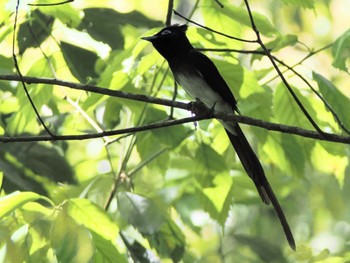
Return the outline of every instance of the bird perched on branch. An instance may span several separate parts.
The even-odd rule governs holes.
[[[186,35],[187,25],[179,25],[177,24],[164,28],[153,36],[141,38],[152,43],[155,48],[167,61],[177,83],[182,86],[191,97],[203,103],[208,109],[212,109],[216,113],[222,113],[231,114],[238,113],[236,100],[225,81],[212,61],[205,55],[193,48]],[[291,248],[295,251],[295,242],[288,223],[281,207],[266,177],[261,164],[238,124],[234,122],[218,120],[223,125],[230,140],[247,174],[253,181],[261,198],[265,204],[272,204],[276,212],[282,226],[287,239]]]

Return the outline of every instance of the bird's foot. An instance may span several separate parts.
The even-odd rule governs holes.
[[[215,104],[209,109],[203,102],[198,99],[196,99],[196,100],[189,103],[188,104],[188,110],[192,112],[195,116],[204,116],[209,118],[213,116],[214,114]]]

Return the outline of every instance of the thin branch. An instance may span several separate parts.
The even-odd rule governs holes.
[[[168,120],[142,126],[89,134],[75,135],[55,135],[55,137],[47,136],[43,135],[14,137],[2,136],[0,138],[0,142],[17,142],[40,141],[71,140],[82,140],[98,138],[106,136],[122,135],[166,127],[193,122],[214,117],[220,119],[239,122],[245,124],[260,127],[269,130],[292,134],[304,137],[333,142],[336,142],[348,144],[350,143],[350,136],[345,136],[327,133],[320,134],[316,132],[292,126],[268,122],[244,116],[238,116],[236,115],[230,116],[223,114],[217,114],[213,116],[197,116],[174,120]],[[27,77],[23,76],[23,80],[29,83],[39,83],[64,86],[74,89],[83,90],[126,99],[134,100],[162,105],[186,110],[190,109],[189,103],[180,102],[171,100],[156,98],[149,96],[139,94],[135,94],[102,88],[91,85],[84,85],[55,79]],[[19,80],[19,76],[13,75],[0,75],[0,80]]]
[[[297,104],[312,125],[321,135],[324,133],[318,126],[306,109],[301,102],[292,89],[282,73],[276,63],[273,57],[269,51],[264,44],[260,36],[260,33],[257,28],[249,5],[248,0],[244,0],[249,16],[251,22],[252,28],[256,35],[257,39],[258,40],[256,40],[264,51],[266,55],[270,60],[273,66],[277,72],[279,76],[289,92],[290,93]]]
[[[172,12],[174,4],[174,0],[169,0],[168,5],[166,17],[166,21],[165,24],[166,26],[170,26],[171,24]]]
[[[53,6],[66,4],[72,2],[74,2],[74,0],[68,0],[64,1],[55,3],[45,3],[39,4],[41,3],[37,4],[30,4],[30,3],[27,5],[32,6]]]
[[[226,37],[232,39],[243,42],[252,43],[257,43],[257,41],[255,40],[248,40],[235,37],[228,35],[210,28],[206,26],[204,26],[188,18],[187,18],[179,13],[175,10],[173,10],[174,14],[181,17],[182,18],[188,22],[189,22],[207,30],[212,32]]]
[[[265,57],[266,53],[264,51],[256,50],[247,50],[229,49],[211,48],[194,48],[199,51],[221,52],[234,52],[244,54],[251,54],[264,55]]]
[[[66,81],[57,79],[49,78],[41,78],[22,76],[23,81],[28,84],[45,84],[56,85],[66,87],[73,89],[87,91],[91,92],[120,98],[133,100],[142,102],[146,102],[165,106],[169,106],[177,108],[185,109],[189,105],[186,103],[153,97],[141,94],[135,94],[112,89],[108,89],[92,85],[89,85],[71,82]],[[21,81],[20,77],[16,75],[0,75],[0,80]]]
[[[46,131],[51,137],[55,137],[55,136],[49,129],[45,124],[38,111],[29,93],[25,83],[23,79],[23,76],[20,70],[15,52],[16,31],[17,27],[18,17],[18,12],[20,1],[18,0],[17,1],[15,13],[14,29],[12,41],[12,55],[14,63],[14,65],[19,76],[19,81],[21,81],[23,88],[30,103],[39,121],[43,126]]]
[[[350,134],[350,130],[346,128],[343,122],[342,122],[337,114],[330,104],[325,100],[322,96],[309,82],[309,81],[293,68],[294,66],[292,67],[287,65],[287,64],[275,57],[273,58],[279,63],[284,66],[289,70],[291,71],[303,81],[316,95],[323,103],[325,106],[331,113],[340,127],[348,134]]]
[[[350,144],[350,136],[346,136],[328,133],[323,133],[322,135],[315,131],[308,130],[293,126],[273,123],[249,117],[240,115],[215,114],[212,116],[196,116],[173,120],[167,120],[141,126],[101,132],[102,133],[96,133],[77,135],[56,135],[55,138],[47,135],[27,136],[16,137],[0,136],[0,142],[26,142],[39,141],[84,140],[104,137],[105,136],[112,136],[145,131],[157,129],[174,126],[182,124],[195,122],[201,120],[214,118],[241,123],[257,127],[263,128],[267,130],[274,131],[296,135],[303,137],[326,141],[346,144]]]

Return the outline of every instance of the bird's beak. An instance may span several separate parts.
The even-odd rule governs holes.
[[[141,39],[152,42],[154,40],[158,37],[154,35],[153,36],[143,37]]]

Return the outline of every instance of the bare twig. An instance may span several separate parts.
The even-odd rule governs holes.
[[[242,42],[253,43],[257,43],[257,41],[255,40],[251,40],[243,39],[228,35],[210,28],[206,26],[204,26],[186,17],[179,13],[175,10],[173,10],[174,14],[181,17],[182,18],[188,22],[189,22],[207,30],[215,33],[226,37],[232,39],[237,40]]]
[[[68,0],[64,1],[55,3],[51,3],[33,4],[30,3],[27,5],[32,6],[53,6],[66,4],[72,2],[74,2],[74,0]]]
[[[257,28],[249,5],[248,0],[244,0],[249,16],[251,22],[252,28],[255,33],[257,38],[256,42],[259,43],[259,44],[264,51],[266,55],[277,72],[279,76],[289,92],[290,93],[297,104],[314,128],[315,128],[322,136],[323,132],[318,126],[301,102],[292,89],[282,73],[276,63],[273,57],[268,49],[267,49],[260,36],[260,33]]]
[[[56,135],[55,138],[46,135],[11,137],[5,136],[0,136],[0,142],[24,142],[41,141],[70,140],[84,140],[104,137],[107,136],[112,136],[139,132],[156,129],[174,126],[197,121],[214,118],[241,123],[266,129],[267,130],[276,131],[289,134],[292,134],[308,138],[332,142],[336,142],[346,144],[350,144],[350,136],[346,136],[328,133],[319,134],[318,132],[312,131],[293,126],[268,122],[250,117],[239,115],[214,114],[213,116],[198,116],[190,117],[174,120],[167,120],[141,126],[101,132],[102,133],[96,133],[77,135]]]
[[[15,51],[16,31],[18,18],[18,10],[20,2],[21,1],[17,0],[15,15],[14,28],[13,36],[12,41],[12,55],[14,63],[14,65],[19,76],[19,81],[21,81],[23,87],[27,97],[39,121],[43,126],[46,131],[51,137],[55,137],[55,136],[49,129],[45,124],[38,111],[29,93],[24,80],[23,81],[23,76],[20,70],[15,52]]]
[[[70,82],[62,80],[55,79],[49,78],[41,78],[22,76],[23,81],[29,84],[33,83],[38,84],[38,83],[55,85],[72,88],[73,89],[87,91],[106,95],[110,96],[138,101],[151,103],[166,106],[171,106],[177,108],[186,109],[188,103],[186,103],[158,98],[153,97],[141,94],[136,94],[115,90],[103,88],[96,86]],[[16,75],[0,75],[0,80],[4,80],[21,81],[20,77]]]
[[[172,12],[174,4],[174,0],[169,0],[168,3],[168,7],[167,11],[165,24],[166,26],[170,26],[171,24]]]

